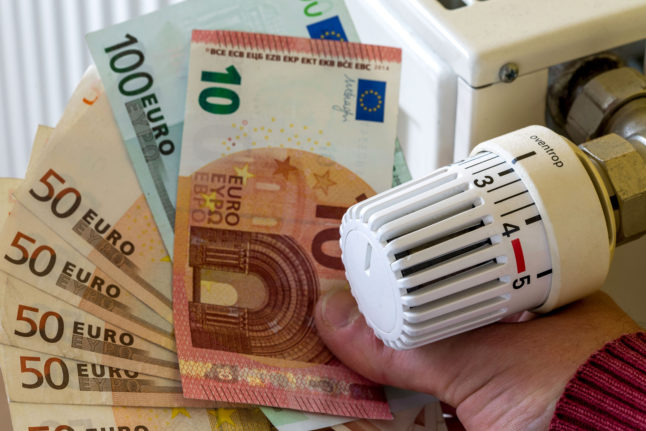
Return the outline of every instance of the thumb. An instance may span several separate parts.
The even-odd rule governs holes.
[[[453,377],[448,372],[444,379],[430,379],[423,375],[441,364],[433,364],[436,354],[428,355],[427,349],[437,347],[428,345],[424,348],[406,351],[397,351],[386,346],[376,338],[372,329],[368,327],[363,316],[359,312],[357,305],[349,290],[345,289],[334,289],[324,296],[316,306],[315,319],[319,334],[330,350],[346,365],[360,374],[375,382],[437,395],[442,394],[443,380],[450,382]],[[436,349],[443,349],[440,345]]]

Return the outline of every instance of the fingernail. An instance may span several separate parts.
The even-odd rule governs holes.
[[[349,290],[345,289],[334,289],[326,294],[322,299],[321,310],[323,319],[327,325],[336,328],[341,328],[350,325],[359,315],[358,307],[354,299]]]

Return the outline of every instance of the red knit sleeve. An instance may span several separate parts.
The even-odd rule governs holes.
[[[607,344],[589,358],[587,362],[579,368],[577,372],[567,385],[563,394],[558,402],[550,426],[550,430],[562,431],[587,430],[601,431],[605,430],[620,431],[646,430],[646,333],[643,332],[624,336]]]

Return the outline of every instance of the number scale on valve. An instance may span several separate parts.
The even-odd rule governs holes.
[[[514,279],[512,286],[516,289],[531,285],[532,281],[546,283],[549,287],[550,277],[545,277],[553,273],[549,263],[543,269],[533,274],[527,270],[526,258],[536,261],[537,256],[525,252],[523,246],[531,243],[532,250],[536,249],[535,235],[545,236],[541,216],[527,189],[515,172],[513,166],[518,162],[536,155],[535,150],[516,156],[511,162],[512,167],[498,155],[488,152],[483,152],[455,164],[469,173],[473,178],[473,185],[484,190],[483,199],[492,200],[495,210],[494,215],[499,217],[503,230],[501,235],[511,241],[518,277]]]

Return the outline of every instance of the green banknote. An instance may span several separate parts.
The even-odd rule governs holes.
[[[123,139],[140,183],[169,253],[173,251],[175,207],[186,94],[188,57],[192,29],[211,29],[249,31],[324,39],[359,41],[343,0],[311,1],[299,0],[192,0],[89,34],[86,39],[102,79]]]

